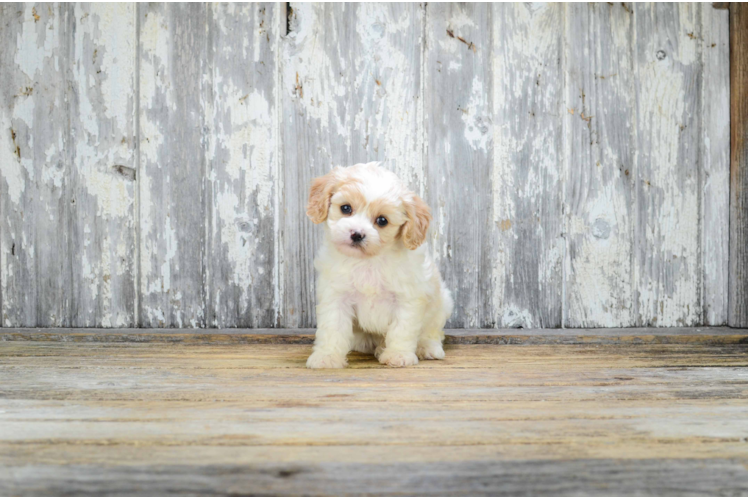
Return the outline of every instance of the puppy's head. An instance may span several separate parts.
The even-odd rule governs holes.
[[[387,247],[400,244],[412,250],[421,245],[425,239],[431,217],[430,209],[422,199],[406,188],[396,175],[375,163],[353,165],[347,168],[337,167],[329,173],[313,180],[306,213],[314,223],[326,222],[332,243],[345,255],[357,257],[369,257],[377,254]]]

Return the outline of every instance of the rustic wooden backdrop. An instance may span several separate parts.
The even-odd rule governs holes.
[[[705,4],[270,4],[25,4],[2,4],[0,67],[0,326],[301,327],[315,325],[313,255],[321,233],[303,215],[309,180],[335,165],[382,159],[430,203],[435,214],[429,243],[457,303],[450,327],[581,327],[717,325],[726,323],[728,302],[730,117],[728,12]]]

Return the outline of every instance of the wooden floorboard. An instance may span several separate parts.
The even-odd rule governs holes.
[[[89,341],[27,341],[0,342],[0,495],[227,495],[427,495],[748,495],[748,343],[733,342],[651,342],[447,345],[445,361],[426,361],[407,369],[387,369],[368,356],[352,353],[346,370],[312,371],[303,368],[310,346],[263,343],[240,345],[202,341],[125,341],[120,337],[109,343],[99,336]]]
[[[647,328],[554,329],[458,329],[446,330],[445,344],[545,345],[554,344],[622,344],[660,343],[723,344],[748,343],[748,329],[720,327]],[[0,328],[0,341],[124,342],[129,343],[153,342],[218,344],[313,344],[315,329],[115,329],[93,328],[78,329],[71,328]]]

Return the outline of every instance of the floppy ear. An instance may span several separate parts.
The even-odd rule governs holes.
[[[403,226],[402,236],[405,246],[411,250],[415,250],[424,242],[429,225],[432,218],[430,209],[426,203],[417,195],[413,195],[411,200],[405,202],[406,211],[408,219]]]
[[[306,213],[313,223],[317,224],[323,222],[327,219],[328,211],[333,191],[337,181],[336,169],[323,176],[315,178],[312,182],[307,206]]]

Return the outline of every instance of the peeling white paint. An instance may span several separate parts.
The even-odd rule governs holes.
[[[141,39],[135,40],[135,6],[128,4],[80,4],[43,11],[39,20],[27,3],[11,42],[16,48],[11,105],[0,110],[0,184],[11,212],[42,209],[33,217],[46,224],[62,220],[51,207],[67,201],[54,198],[69,187],[86,222],[78,230],[80,293],[87,302],[75,305],[83,318],[97,314],[101,326],[127,326],[133,319],[116,307],[119,280],[140,272],[139,299],[146,298],[140,317],[154,324],[198,325],[206,308],[251,308],[253,288],[272,275],[273,307],[277,313],[308,305],[283,303],[292,275],[311,258],[312,248],[285,246],[287,240],[301,236],[283,225],[302,219],[307,186],[294,193],[280,171],[326,168],[340,159],[383,160],[415,190],[433,197],[434,222],[430,238],[435,258],[451,268],[467,293],[455,296],[468,324],[477,324],[471,285],[482,271],[490,273],[493,291],[488,302],[498,325],[531,327],[543,325],[537,302],[553,302],[561,263],[566,257],[567,314],[591,319],[599,326],[625,326],[650,321],[662,326],[700,323],[703,303],[707,322],[724,321],[729,128],[723,118],[729,109],[726,13],[698,5],[636,6],[636,17],[617,5],[589,6],[607,17],[593,28],[604,29],[616,49],[602,52],[604,43],[589,43],[578,51],[591,65],[602,58],[615,59],[620,67],[636,73],[637,87],[612,83],[632,76],[599,73],[598,91],[609,97],[604,110],[588,88],[586,103],[571,102],[576,89],[559,92],[571,74],[557,71],[557,64],[569,65],[568,39],[558,33],[576,14],[571,6],[529,4],[491,7],[494,47],[467,44],[443,32],[431,38],[424,9],[368,4],[329,7],[310,4],[294,5],[295,19],[286,38],[283,9],[273,5],[261,26],[258,5],[210,5],[213,35],[242,38],[214,45],[213,67],[202,75],[204,107],[189,118],[205,130],[209,168],[205,187],[212,202],[203,221],[211,229],[206,282],[221,268],[223,280],[239,292],[212,285],[211,305],[199,304],[179,281],[184,247],[179,219],[162,199],[176,180],[169,173],[169,137],[161,113],[178,115],[181,90],[170,76],[175,39],[165,7],[140,7]],[[490,170],[493,191],[485,198],[497,247],[479,249],[490,255],[490,268],[454,257],[484,242],[447,240],[456,218],[449,208],[463,181],[457,161],[453,173],[431,172],[423,160],[426,146],[431,160],[468,150]],[[70,72],[74,93],[73,145],[39,135],[40,106],[63,107],[50,88],[25,92],[70,57],[75,60]],[[425,132],[431,120],[442,119],[424,105],[423,82],[436,76],[465,79],[454,140],[429,143]],[[30,308],[7,285],[25,272],[10,253],[9,240],[30,256],[39,245],[20,225],[5,224],[0,255],[0,280],[5,308]],[[591,145],[579,144],[600,165],[564,163],[557,124],[578,125],[588,118]],[[635,163],[602,136],[617,133],[599,123],[617,113],[631,117],[624,124],[636,142]],[[280,129],[286,122],[306,131],[307,144],[286,156],[305,164],[284,168]],[[468,6],[454,6],[447,28],[460,37],[483,26]],[[64,18],[58,12],[75,15],[74,51],[61,56],[60,35]],[[134,180],[113,170],[114,164],[134,169],[134,116],[139,108],[140,165]],[[705,130],[700,144],[685,140],[684,124],[700,122]],[[485,58],[491,76],[466,75],[474,57]],[[567,187],[570,168],[580,168],[589,179]],[[262,244],[268,220],[284,239]],[[665,30],[643,29],[652,10]],[[436,65],[422,64],[435,48],[446,56]],[[699,81],[702,94],[697,104],[684,98]],[[40,312],[40,317],[60,321],[61,309]],[[539,294],[529,306],[521,295],[526,287]],[[4,325],[19,324],[23,316],[4,317]],[[239,56],[252,70],[232,67]],[[635,229],[641,247],[631,256]],[[128,237],[138,228],[140,248]],[[700,157],[700,175],[693,175],[696,155]],[[638,315],[634,314],[633,293],[639,294]],[[10,129],[21,146],[19,160]],[[135,103],[135,84],[140,85],[140,101]],[[71,150],[76,164],[64,164]],[[261,72],[267,83],[253,80]]]
[[[345,79],[336,71],[330,57],[321,46],[324,27],[323,20],[317,17],[317,11],[322,7],[309,3],[294,4],[294,15],[298,20],[288,37],[294,42],[291,46],[295,49],[287,56],[293,59],[293,63],[283,65],[283,80],[285,92],[292,94],[303,107],[308,116],[318,121],[322,130],[333,127],[332,131],[342,138],[349,145],[350,137],[347,133],[336,97],[344,97],[350,90],[345,84]],[[343,66],[341,72],[345,69],[343,60],[335,61]]]
[[[0,162],[0,177],[7,185],[7,192],[12,204],[18,205],[24,192],[26,185],[26,172],[16,154],[16,146],[12,138],[10,121],[7,116],[5,110],[1,110],[2,118],[0,122]]]
[[[172,216],[168,204],[164,204],[161,197],[166,195],[170,180],[170,176],[163,163],[168,154],[164,154],[165,137],[160,120],[161,113],[174,111],[176,107],[171,79],[170,54],[172,34],[159,8],[150,8],[141,20],[140,51],[140,169],[138,176],[140,215],[140,274],[141,316],[147,324],[162,326],[168,321],[177,326],[184,326],[182,321],[183,311],[192,311],[196,304],[181,304],[179,298],[181,291],[172,289],[172,274],[178,264],[174,260],[179,250],[177,228],[172,225]],[[177,304],[182,307],[171,308],[168,320],[163,306]],[[166,109],[160,109],[164,102]]]
[[[702,8],[702,52],[703,76],[701,97],[702,131],[703,136],[701,159],[704,173],[700,189],[701,205],[701,251],[704,276],[702,287],[703,314],[707,324],[714,325],[724,324],[727,320],[729,247],[729,224],[724,224],[729,218],[729,189],[730,161],[730,131],[729,114],[730,106],[729,83],[729,14],[727,10]]]
[[[492,134],[491,119],[479,111],[488,110],[488,92],[484,89],[482,79],[476,76],[473,80],[469,99],[465,107],[462,111],[462,119],[465,125],[464,134],[466,140],[473,148],[487,151]]]
[[[229,284],[240,286],[241,292],[241,302],[248,307],[246,295],[253,283],[253,275],[256,268],[255,258],[257,249],[258,237],[240,231],[240,222],[249,218],[247,213],[242,214],[238,197],[232,192],[217,193],[216,202],[218,230],[226,252],[226,257],[232,269],[232,276],[229,276]]]
[[[98,32],[105,36],[106,46],[102,56],[101,69],[102,78],[101,89],[103,97],[105,116],[116,121],[118,130],[123,131],[128,130],[128,124],[132,116],[131,101],[133,96],[135,69],[135,49],[134,24],[135,8],[134,4],[118,3],[108,5],[95,3],[90,5],[90,10],[91,17],[98,18]],[[76,6],[76,17],[79,10],[79,6]],[[126,148],[126,144],[121,147]]]
[[[16,55],[15,64],[26,76],[31,82],[35,81],[37,72],[42,71],[45,65],[45,60],[50,57],[58,57],[52,55],[59,47],[59,20],[53,15],[41,22],[35,19],[36,11],[36,3],[24,3],[25,8],[23,16],[23,28],[16,41],[16,45],[19,49]]]

